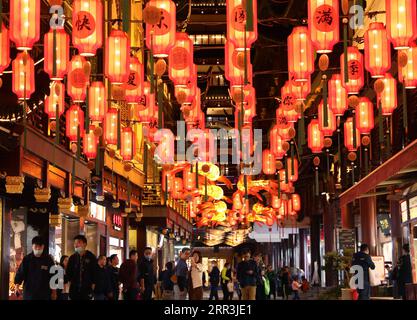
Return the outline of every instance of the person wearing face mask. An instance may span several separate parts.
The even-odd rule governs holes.
[[[94,300],[108,300],[111,296],[112,290],[110,280],[110,275],[106,268],[107,259],[105,255],[99,255],[96,270],[94,274],[93,282]]]
[[[363,272],[363,288],[359,288],[357,289],[359,296],[358,300],[370,300],[370,290],[369,269],[375,270],[375,265],[372,260],[371,256],[369,254],[369,246],[366,244],[362,244],[360,247],[360,251],[353,255],[352,266],[358,266],[362,268]]]
[[[219,300],[218,291],[219,284],[220,280],[220,271],[218,267],[217,266],[217,262],[216,260],[212,260],[211,265],[212,266],[211,270],[209,274],[210,286],[210,291],[209,300],[216,299],[214,300]]]
[[[93,253],[86,249],[87,243],[87,238],[83,235],[79,235],[74,238],[74,243],[75,253],[70,256],[67,267],[67,274],[70,285],[69,296],[71,300],[91,300],[93,296],[93,281],[97,266],[97,259]]]
[[[139,269],[140,289],[144,300],[152,300],[152,294],[154,290],[154,286],[156,282],[156,277],[154,271],[154,266],[152,258],[152,248],[146,247],[144,251],[144,255],[139,263]]]
[[[56,290],[51,290],[50,281],[52,274],[50,274],[50,268],[55,264],[51,256],[46,253],[43,239],[39,236],[37,236],[32,239],[32,252],[24,257],[19,267],[15,277],[14,282],[17,289],[23,282],[23,300],[56,300]],[[15,294],[20,294],[19,288]]]

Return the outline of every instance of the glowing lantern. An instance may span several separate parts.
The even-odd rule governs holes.
[[[386,0],[385,3],[388,37],[396,50],[405,49],[409,47],[410,43],[417,35],[417,27],[416,0]]]
[[[193,74],[193,41],[189,37],[187,33],[183,32],[178,32],[180,33],[176,33],[176,39],[174,47],[171,48],[169,56],[169,78],[173,81],[175,86],[179,85],[184,86],[188,84],[192,80]]]
[[[159,9],[160,15],[158,22],[155,24],[146,24],[146,45],[152,52],[155,57],[167,57],[171,48],[174,46],[176,33],[176,7],[174,2],[170,0],[151,0],[146,4],[146,8],[151,7],[155,7]]]
[[[335,116],[343,116],[345,112],[348,108],[348,96],[346,88],[342,84],[342,76],[339,74],[333,74],[332,78],[328,81],[328,103],[332,111]]]
[[[118,126],[118,111],[115,109],[110,109],[106,112],[104,120],[104,139],[107,144],[117,145],[118,139],[118,132],[117,134]]]
[[[284,141],[279,134],[277,125],[276,125],[271,129],[270,134],[270,150],[272,151],[276,159],[282,159],[286,152],[283,148],[283,143]]]
[[[334,132],[336,129],[336,117],[333,113],[331,109],[330,109],[328,104],[327,109],[327,123],[325,123],[324,114],[324,106],[323,101],[321,101],[318,108],[318,112],[319,126],[321,131],[323,132],[324,136],[332,136]]]
[[[286,173],[285,169],[282,169],[277,172],[279,173],[280,185],[281,191],[286,192],[288,192],[292,186],[292,183],[288,180],[286,178]]]
[[[91,120],[96,121],[102,121],[104,118],[107,103],[106,98],[106,92],[105,88],[104,83],[97,81],[91,83],[91,85],[88,89],[89,95],[89,116]]]
[[[344,143],[349,152],[356,151],[360,143],[360,133],[358,129],[356,127],[356,143],[354,143],[353,122],[353,118],[351,117],[346,120],[346,121],[344,125]]]
[[[291,182],[296,182],[298,179],[298,161],[296,158],[292,159],[289,156],[286,161],[288,170],[288,180]]]
[[[184,186],[186,190],[190,191],[194,189],[196,185],[196,180],[195,178],[196,176],[194,172],[191,172],[189,168],[186,168],[183,172]]]
[[[181,197],[183,189],[183,182],[182,178],[178,177],[175,177],[173,180],[172,196],[174,199],[178,199]]]
[[[173,183],[174,177],[172,173],[164,170],[162,172],[162,188],[164,192],[171,192],[173,188]]]
[[[96,50],[102,46],[103,42],[103,11],[102,0],[76,0],[73,2],[72,21],[72,44],[78,49],[80,56],[93,56],[96,54]]]
[[[296,194],[293,194],[291,195],[292,209],[297,212],[301,210],[301,202],[300,195]]]
[[[110,36],[106,39],[105,70],[105,74],[109,79],[112,84],[122,84],[128,81],[130,72],[130,42],[128,37],[126,33],[120,30],[113,29],[110,34]]]
[[[4,70],[9,66],[10,62],[10,49],[9,36],[9,32],[8,30],[2,22],[1,26],[0,41],[0,76],[2,75]]]
[[[10,0],[10,40],[15,43],[18,50],[31,50],[35,42],[39,41],[40,33],[40,0]]]
[[[347,47],[348,62],[347,66],[348,82],[345,82],[344,71],[345,73],[344,53],[342,54],[340,59],[341,67],[342,80],[342,84],[347,90],[348,94],[358,94],[362,88],[364,84],[364,75],[363,56],[356,47]]]
[[[145,107],[143,110],[139,110],[138,115],[139,121],[146,124],[152,123],[156,121],[157,121],[157,115],[158,111],[157,106],[155,100],[155,95],[154,93],[150,93],[150,83],[145,81],[144,86],[144,93]]]
[[[65,106],[65,100],[64,102],[65,95],[65,91],[64,86],[61,82],[57,81],[53,81],[50,86],[50,95],[46,97],[45,102],[45,113],[48,115],[49,119],[56,119],[56,108],[58,108],[58,112],[59,116],[63,113]],[[59,89],[56,88],[59,87]],[[59,94],[56,93],[58,92]]]
[[[85,98],[86,98],[87,86],[89,80],[86,76],[83,69],[84,63],[86,62],[85,58],[79,55],[75,55],[71,59],[68,72],[67,85],[67,94],[72,98],[74,102],[84,102]]]
[[[262,154],[262,166],[264,174],[269,175],[275,174],[276,169],[275,164],[275,158],[273,154],[270,150],[266,149],[265,149]]]
[[[397,81],[390,75],[392,74],[387,73],[383,79],[382,79],[384,83],[384,89],[380,95],[380,101],[382,109],[382,114],[385,115],[391,115],[393,112],[397,107]]]
[[[275,209],[279,209],[281,205],[281,199],[278,195],[274,194],[272,194],[271,199],[271,207]]]
[[[311,40],[318,53],[327,53],[331,52],[333,47],[339,40],[339,9],[338,0],[309,0],[308,5],[308,24]]]
[[[387,32],[383,23],[378,22],[374,22],[370,24],[368,29],[365,34],[365,46],[364,44],[365,52],[365,67],[370,73],[373,78],[382,78],[387,71],[391,68],[391,49],[389,41],[387,37]]]
[[[134,155],[135,155],[135,148],[134,133],[131,127],[127,127],[122,129],[121,134],[121,145],[120,154],[125,161],[132,160]]]
[[[35,85],[34,62],[30,55],[21,51],[12,62],[12,88],[13,92],[17,95],[19,100],[29,99],[31,94],[35,91]]]
[[[196,83],[190,83],[186,86],[175,86],[175,93],[174,93],[177,100],[182,102],[182,104],[192,104],[193,101],[196,93]]]
[[[89,131],[88,133],[84,131],[83,146],[83,151],[85,155],[88,159],[91,159],[96,158],[97,153],[97,149],[98,139],[94,133],[95,126],[90,126]]]
[[[309,80],[311,75],[314,71],[314,60],[312,46],[311,41],[309,38],[308,29],[305,27],[295,27],[292,32],[288,39],[288,69],[289,73],[293,74],[296,82],[305,82]]]
[[[230,89],[230,95],[233,101],[240,107],[242,106],[242,100],[243,102],[243,107],[246,109],[251,109],[254,104],[255,106],[256,102],[256,93],[254,87],[251,85],[247,85],[243,87],[241,86],[232,86]]]
[[[69,139],[71,141],[77,141],[78,133],[78,131],[81,136],[81,134],[84,130],[84,114],[80,107],[77,105],[73,105],[67,110],[66,115],[66,135]]]
[[[285,217],[287,215],[288,205],[288,200],[286,199],[282,199],[281,201],[281,205],[278,211],[278,215],[281,219]]]
[[[62,80],[64,77],[66,75],[69,63],[69,37],[64,29],[51,30],[44,35],[44,68],[45,72],[49,75],[51,80]],[[55,34],[55,45],[54,42],[54,32]],[[54,66],[54,58],[55,60],[55,69]],[[55,49],[55,55],[53,54]]]
[[[285,117],[289,123],[294,123],[298,121],[300,117],[300,113],[295,109],[295,105],[290,109],[284,109],[282,103],[279,108],[276,110],[276,114],[277,118],[281,115]]]
[[[127,103],[130,104],[139,103],[143,94],[144,76],[144,67],[142,63],[140,63],[137,57],[132,56],[130,59],[130,71],[127,82],[124,84],[125,92],[125,98]]]
[[[252,1],[252,6],[250,9],[253,17],[252,21],[252,25],[247,26],[247,14],[246,1],[242,0],[226,0],[227,30],[227,38],[235,43],[236,48],[239,50],[243,50],[250,47],[252,43],[256,41],[257,37],[257,1],[255,0]]]
[[[369,134],[373,128],[374,126],[374,108],[372,103],[369,99],[365,97],[361,97],[359,101],[359,105],[356,108],[356,124],[357,128],[361,134]]]
[[[162,129],[164,130],[157,131],[154,136],[154,142],[159,141],[158,147],[154,153],[154,158],[157,163],[166,164],[170,164],[174,162],[175,152],[175,137],[172,132],[173,131]]]
[[[284,85],[281,89],[281,108],[284,110],[292,110],[294,107],[296,100],[296,98],[291,85],[290,81],[286,81]]]
[[[241,210],[243,206],[241,194],[239,192],[235,192],[233,195],[233,209],[236,210]]]
[[[308,147],[311,149],[312,153],[320,153],[324,146],[324,135],[322,131],[320,129],[320,125],[318,120],[317,119],[313,119],[310,123],[308,127]]]
[[[232,86],[239,86],[246,85],[245,80],[245,54],[246,56],[246,71],[247,81],[251,83],[252,77],[252,66],[250,62],[250,51],[247,50],[243,52],[238,51],[235,47],[233,42],[229,40],[225,44],[225,75],[226,79],[230,81]]]
[[[398,66],[398,77],[400,82],[402,82],[407,89],[412,89],[417,88],[417,45],[413,44],[406,50],[406,52],[408,59],[407,64],[403,67]]]
[[[290,74],[290,79],[288,82],[289,89],[292,93],[294,97],[297,101],[304,101],[310,92],[311,90],[311,83],[310,76],[306,81],[302,82],[296,81],[295,76]]]

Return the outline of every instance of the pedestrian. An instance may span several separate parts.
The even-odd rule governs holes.
[[[256,286],[257,284],[256,293],[256,300],[266,300],[265,285],[264,278],[263,278],[265,273],[264,270],[262,260],[262,254],[258,253],[254,255],[254,261],[256,262],[257,266],[257,271]]]
[[[16,295],[20,296],[21,293],[19,287],[23,282],[23,300],[56,300],[57,296],[57,293],[55,289],[51,289],[50,284],[50,280],[52,276],[50,272],[51,267],[54,266],[54,261],[50,255],[45,250],[45,243],[42,237],[36,235],[32,240],[32,252],[25,256],[20,264],[15,277],[14,282],[16,289]]]
[[[177,284],[176,288],[179,290],[177,290],[176,299],[179,300],[185,300],[187,296],[188,278],[188,269],[187,260],[189,259],[190,255],[190,249],[188,248],[183,248],[180,253],[180,258],[177,263],[175,270],[175,274],[177,279]]]
[[[146,247],[144,251],[144,255],[139,263],[139,269],[140,289],[142,294],[143,300],[148,300],[146,301],[152,300],[152,295],[154,291],[154,287],[156,283],[156,277],[154,271],[154,263],[152,257],[152,247]]]
[[[203,300],[202,273],[203,272],[202,257],[200,251],[194,251],[191,257],[190,277],[189,286],[189,300]]]
[[[251,254],[249,249],[245,249],[242,253],[242,261],[238,263],[237,268],[237,278],[239,282],[241,288],[242,294],[242,300],[256,300],[256,294],[257,276],[258,268],[256,262],[251,258]]]
[[[357,291],[359,296],[358,300],[370,300],[370,290],[369,269],[375,270],[375,265],[372,260],[369,254],[369,248],[367,244],[362,244],[360,247],[360,251],[354,254],[353,257],[352,266],[359,266],[362,268],[363,280],[363,288],[358,288]]]
[[[272,265],[268,265],[266,275],[269,281],[270,287],[270,291],[268,296],[267,297],[268,301],[270,298],[272,294],[274,301],[276,298],[276,290],[277,292],[276,281],[277,275],[275,271],[273,269]]]
[[[209,274],[210,290],[209,300],[216,299],[214,300],[219,300],[218,293],[218,289],[220,281],[220,271],[217,265],[217,261],[212,259],[211,264],[211,270]]]
[[[398,262],[398,271],[397,276],[398,292],[399,294],[403,300],[406,300],[406,289],[405,291],[406,284],[411,283],[413,282],[412,273],[412,269],[409,244],[404,244],[402,248],[403,253]]]
[[[304,294],[308,293],[309,289],[310,289],[310,285],[308,281],[305,276],[302,276],[302,278],[301,289]]]
[[[174,270],[174,266],[173,262],[167,262],[165,266],[165,270],[161,272],[160,279],[162,283],[162,299],[165,300],[174,300],[174,282],[172,281],[172,277],[175,273]]]
[[[118,267],[119,263],[119,259],[117,254],[113,254],[108,259],[109,263],[107,267],[107,271],[109,275],[110,283],[111,290],[110,299],[115,301],[119,300],[120,289],[119,276],[119,269]]]
[[[97,265],[96,270],[93,277],[93,286],[94,300],[107,300],[111,297],[112,289],[111,291],[110,277],[109,273],[106,267],[107,263],[107,257],[104,255],[99,255],[97,261]]]
[[[223,300],[230,300],[230,296],[229,283],[231,283],[232,279],[232,272],[230,263],[226,262],[224,265],[224,266],[221,273],[221,282],[223,294]]]
[[[68,279],[70,284],[69,293],[69,298],[72,300],[91,300],[93,296],[93,276],[97,269],[97,261],[96,257],[93,253],[86,249],[87,243],[87,238],[83,235],[77,235],[74,239],[74,243],[75,253],[71,255],[68,262],[67,271]]]
[[[286,266],[284,266],[281,271],[280,280],[281,284],[283,301],[284,300],[288,300],[289,296],[291,292],[291,278],[288,267]]]
[[[69,257],[66,255],[62,255],[64,256],[61,256],[59,264],[62,269],[64,273],[63,289],[57,289],[57,300],[64,300],[64,301],[69,299],[69,284],[68,277],[66,273]]]
[[[293,300],[300,300],[299,291],[301,285],[298,281],[298,276],[294,276],[292,280],[292,285],[293,296]]]
[[[129,253],[129,259],[125,259],[127,260],[121,264],[119,272],[119,280],[122,284],[122,291],[124,300],[137,300],[139,294],[138,271],[138,267],[137,263],[138,259],[138,254],[137,250],[131,250]]]

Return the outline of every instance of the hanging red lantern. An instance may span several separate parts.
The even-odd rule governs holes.
[[[74,102],[79,103],[84,102],[86,97],[87,87],[89,80],[86,76],[83,67],[86,61],[85,58],[79,55],[76,55],[72,57],[69,65],[67,83],[67,94],[71,97]]]
[[[356,109],[356,126],[360,133],[363,134],[370,134],[370,133],[374,126],[374,107],[371,101],[366,97],[362,97],[359,99],[359,103]]]
[[[230,81],[231,86],[244,86],[248,83],[245,83],[245,58],[246,60],[246,79],[250,84],[252,81],[252,65],[250,62],[250,51],[247,50],[243,52],[237,50],[233,42],[229,40],[225,42],[225,75],[226,79]]]
[[[286,153],[286,152],[283,148],[283,143],[284,141],[279,134],[279,129],[277,125],[275,125],[271,130],[269,135],[270,139],[270,148],[274,155],[276,159],[282,159]]]
[[[380,95],[379,97],[382,109],[382,114],[387,116],[392,114],[393,112],[397,107],[397,83],[396,79],[391,76],[391,74],[387,73],[383,79],[382,79],[384,83],[384,89]]]
[[[294,211],[299,212],[301,209],[301,202],[300,195],[298,194],[292,194],[291,196],[292,208]]]
[[[363,55],[359,52],[358,48],[351,46],[347,48],[348,62],[347,66],[348,82],[345,82],[345,76],[344,78],[345,68],[344,57],[344,53],[342,54],[340,59],[342,79],[342,84],[347,90],[348,94],[358,94],[362,88],[364,84],[364,76]]]
[[[104,139],[107,145],[108,144],[117,145],[118,141],[118,132],[117,134],[118,126],[118,110],[111,108],[106,112],[104,120]]]
[[[275,209],[279,209],[281,205],[281,198],[276,194],[272,194],[271,197],[271,207]]]
[[[412,89],[417,88],[417,44],[411,44],[409,48],[405,51],[408,57],[407,64],[402,68],[399,64],[398,71],[398,75],[399,81],[403,83],[406,89]],[[400,55],[397,56],[400,57]]]
[[[195,177],[196,177],[195,173],[190,171],[190,168],[186,168],[183,172],[184,186],[186,190],[190,191],[195,189],[196,185],[196,181]]]
[[[295,76],[291,74],[290,73],[290,78],[288,81],[289,90],[291,91],[294,97],[297,101],[304,101],[310,93],[311,89],[311,81],[310,76],[306,81],[302,82],[296,81]]]
[[[102,0],[74,0],[73,4],[72,19],[72,43],[77,48],[80,55],[83,56],[94,56],[98,48],[102,47],[103,41],[103,27],[104,23],[103,18],[103,11]]]
[[[336,129],[336,118],[328,104],[327,109],[327,124],[324,118],[324,106],[323,101],[321,101],[318,108],[318,113],[319,125],[320,129],[323,133],[324,136],[332,136],[334,132]]]
[[[328,53],[332,51],[334,45],[338,43],[339,39],[339,7],[338,0],[309,0],[308,5],[308,24],[311,40],[318,53]]]
[[[182,196],[183,188],[183,179],[179,177],[175,177],[173,180],[173,185],[172,196],[174,199],[178,199]]]
[[[320,129],[320,125],[318,120],[317,119],[313,119],[310,123],[308,127],[308,147],[311,149],[312,153],[321,153],[322,150],[324,146],[324,135],[322,131]]]
[[[288,180],[291,182],[296,182],[298,179],[298,161],[296,158],[292,159],[291,157],[288,157],[286,163],[288,170]]]
[[[146,23],[146,45],[152,52],[154,56],[163,58],[168,56],[170,49],[175,45],[176,27],[176,7],[174,2],[170,0],[152,0],[146,3],[145,11],[148,7],[158,8],[154,11],[159,13],[159,17],[156,19],[154,24]]]
[[[101,122],[104,118],[105,113],[107,104],[106,94],[106,90],[103,82],[97,81],[91,83],[91,85],[88,89],[89,95],[88,93],[89,103],[89,116],[92,121],[99,121]]]
[[[96,126],[92,125],[89,128],[89,132],[84,132],[83,143],[83,152],[88,159],[92,159],[96,158],[97,154],[97,149],[98,139],[96,135],[94,133],[95,127]]]
[[[165,192],[171,192],[173,188],[173,183],[174,177],[172,173],[168,171],[163,170],[162,173],[162,190]]]
[[[121,142],[120,155],[122,156],[123,160],[128,161],[132,160],[135,154],[135,144],[134,133],[131,127],[126,127],[122,129],[121,134]]]
[[[19,52],[12,64],[12,90],[17,96],[19,100],[28,100],[33,92],[35,91],[35,77],[34,62],[28,53],[24,52]]]
[[[243,206],[243,203],[241,195],[239,192],[235,192],[233,195],[233,210],[241,210]]]
[[[185,86],[175,86],[175,93],[174,93],[177,100],[180,104],[186,104],[191,105],[194,100],[194,99],[196,92],[196,81]]]
[[[240,51],[244,50],[246,48],[250,48],[252,44],[256,41],[257,37],[257,1],[255,0],[251,2],[252,6],[250,9],[253,18],[251,26],[247,25],[247,16],[248,16],[246,4],[246,0],[226,0],[227,32],[227,39],[233,41],[237,49]]]
[[[305,82],[309,80],[311,75],[314,71],[314,59],[311,41],[309,38],[308,29],[305,27],[299,27],[294,28],[291,34],[288,38],[288,72],[294,75],[295,81],[300,82]]]
[[[282,199],[281,201],[281,205],[278,211],[278,218],[280,219],[284,219],[282,218],[286,217],[288,210],[288,200],[286,199]]]
[[[282,169],[278,171],[279,175],[280,183],[280,188],[282,192],[289,192],[292,187],[292,182],[286,179],[286,170],[284,169]]]
[[[168,61],[169,69],[169,78],[173,81],[175,86],[185,86],[193,80],[193,55],[194,57],[193,42],[186,32],[177,32],[176,35],[175,45],[171,48],[169,56],[169,63]]]
[[[364,37],[365,41],[364,49],[365,47],[365,67],[370,73],[373,78],[382,78],[386,72],[390,70],[391,66],[391,49],[389,41],[387,37],[387,32],[383,23],[377,22],[372,22],[367,30]]]
[[[67,110],[66,115],[66,135],[72,143],[72,141],[77,141],[78,134],[77,131],[81,135],[84,130],[84,114],[80,107],[77,105],[73,105]]]
[[[385,3],[388,37],[396,50],[407,49],[410,45],[411,41],[417,36],[417,15],[416,0],[386,0]]]
[[[40,0],[10,0],[10,40],[14,42],[18,50],[31,50],[35,42],[39,41],[40,33]]]
[[[130,59],[129,70],[130,70],[129,74],[128,79],[124,85],[125,91],[125,98],[127,103],[130,104],[140,103],[143,94],[144,76],[144,68],[143,64],[139,61],[137,57],[131,56]]]
[[[356,127],[356,144],[354,143],[353,128],[353,118],[351,117],[346,120],[346,121],[344,125],[344,143],[349,152],[352,152],[357,150],[359,145],[360,145],[360,133],[358,129]]]
[[[296,107],[294,104],[293,108],[289,109],[284,109],[282,103],[276,111],[276,117],[284,116],[287,120],[288,122],[292,123],[296,123],[299,119],[301,115],[296,109]]]
[[[128,37],[126,33],[120,30],[113,29],[110,34],[110,36],[106,39],[105,66],[105,74],[106,76],[112,84],[123,84],[128,81],[130,72],[130,42]]]
[[[348,108],[348,96],[346,88],[342,84],[342,75],[338,74],[333,74],[331,78],[328,83],[328,103],[332,111],[335,116],[343,116],[345,112]]]
[[[264,174],[268,175],[272,175],[275,174],[276,169],[275,164],[275,158],[273,154],[269,149],[265,149],[262,154],[262,167]]]
[[[170,164],[174,163],[175,153],[175,137],[171,130],[163,129],[156,132],[153,137],[153,141],[158,143],[158,147],[154,153],[154,158],[158,163],[163,164]]]
[[[0,41],[0,76],[2,75],[4,70],[9,66],[10,62],[10,47],[9,36],[9,32],[5,25],[2,22],[1,26]]]
[[[66,74],[69,66],[69,37],[64,29],[51,29],[44,37],[44,70],[49,76],[51,80],[62,80]],[[54,41],[54,32],[55,34],[55,44]],[[54,66],[54,58],[55,60],[55,69]],[[55,49],[55,55],[53,54]]]
[[[296,98],[290,82],[291,81],[286,81],[284,85],[281,89],[281,103],[280,107],[284,110],[291,110],[293,109],[296,102]]]
[[[58,112],[59,116],[61,116],[64,110],[65,106],[65,100],[64,102],[65,94],[64,84],[58,81],[52,81],[50,87],[50,95],[46,97],[45,102],[45,112],[48,116],[49,119],[56,119],[56,110],[58,107]]]
[[[144,104],[145,108],[144,108],[138,112],[138,117],[140,122],[147,124],[152,123],[157,121],[158,111],[158,109],[155,100],[155,95],[154,93],[150,93],[150,83],[145,81],[144,86]]]

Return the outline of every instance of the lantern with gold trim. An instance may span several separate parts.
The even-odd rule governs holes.
[[[88,159],[92,159],[96,158],[97,154],[97,149],[98,139],[94,132],[96,126],[92,125],[91,125],[88,132],[84,132],[83,143],[83,152]]]
[[[247,3],[245,0],[227,0],[226,3],[227,29],[227,38],[235,44],[236,48],[240,51],[250,47],[257,39],[257,0],[253,0],[248,3],[252,6],[249,8],[250,12],[248,12]],[[252,19],[247,19],[250,14]]]
[[[354,135],[354,131],[353,118],[351,117],[346,120],[346,121],[344,125],[344,143],[349,152],[352,152],[357,150],[359,145],[360,145],[360,133],[358,129],[356,127],[356,138]]]
[[[346,89],[349,94],[358,94],[362,88],[364,84],[364,73],[363,56],[356,47],[351,46],[347,48],[347,69],[345,72],[344,53],[341,55],[340,59],[342,79],[342,84]],[[347,81],[346,83],[344,75],[347,71]]]
[[[276,173],[275,159],[274,155],[269,149],[265,149],[262,154],[262,167],[264,174],[268,175],[272,175]]]
[[[10,0],[10,30],[9,34],[10,40],[14,42],[18,50],[31,50],[35,42],[39,41],[40,33],[40,0]]]
[[[107,144],[116,145],[117,145],[118,141],[118,110],[113,108],[111,108],[106,112],[104,120],[104,139]]]
[[[86,62],[85,58],[79,55],[76,55],[72,57],[69,65],[67,83],[67,94],[71,97],[74,102],[84,102],[86,97],[87,87],[89,80],[85,73],[83,69],[84,65]]]
[[[103,83],[104,82],[96,81],[91,83],[91,85],[88,89],[89,109],[89,116],[92,121],[99,121],[101,122],[104,118],[105,113],[107,104],[106,93],[105,87]]]
[[[324,135],[322,131],[320,129],[320,125],[318,120],[317,119],[313,119],[308,126],[308,147],[311,149],[312,153],[321,153],[322,150],[324,146]]]
[[[122,129],[121,134],[121,142],[120,155],[122,156],[123,160],[127,161],[132,160],[135,154],[135,144],[134,133],[131,127],[126,127]]]
[[[144,80],[144,67],[137,57],[131,56],[130,59],[130,72],[127,80],[124,85],[125,91],[125,99],[128,104],[141,103],[141,98],[143,94]]]
[[[10,62],[10,48],[9,35],[9,31],[4,24],[5,23],[1,23],[0,44],[0,76],[2,75],[4,70],[9,66]]]
[[[63,83],[59,81],[52,81],[50,87],[50,95],[46,97],[45,102],[45,112],[48,116],[49,119],[56,119],[56,115],[57,109],[58,107],[58,116],[59,116],[63,113],[65,106],[65,91]]]
[[[120,30],[113,29],[110,34],[110,35],[106,40],[105,63],[105,74],[106,76],[112,84],[123,84],[128,81],[130,72],[130,41],[126,33]]]
[[[417,35],[417,15],[416,0],[386,0],[385,3],[388,37],[396,50],[407,49],[412,41]]]
[[[27,52],[19,52],[12,64],[12,90],[17,96],[19,100],[28,100],[33,92],[35,91],[35,78],[34,61]]]
[[[356,115],[356,126],[358,130],[361,134],[370,134],[370,133],[374,126],[374,107],[371,101],[366,97],[361,97],[358,105],[356,108],[355,117]]]
[[[305,82],[309,80],[311,75],[314,71],[314,60],[312,46],[308,31],[306,27],[299,26],[294,28],[292,32],[288,38],[288,72],[294,75],[295,81],[300,82]]]
[[[78,135],[82,133],[84,130],[84,114],[80,107],[77,105],[73,105],[67,110],[66,115],[66,135],[72,143],[72,141],[77,141],[78,139]]]
[[[51,80],[62,80],[66,74],[69,66],[69,36],[64,29],[51,29],[44,37],[44,70],[49,76]]]
[[[332,111],[335,116],[343,116],[345,112],[348,108],[348,96],[346,88],[342,84],[342,75],[338,74],[333,74],[331,78],[328,83],[329,92],[328,97],[328,103]]]
[[[397,83],[396,79],[391,76],[388,72],[382,80],[384,83],[384,89],[380,95],[379,96],[382,109],[382,114],[386,116],[388,116],[392,114],[395,109],[396,109],[398,104],[397,101]]]
[[[193,42],[186,32],[182,32],[176,33],[176,38],[174,46],[171,48],[169,56],[168,68],[169,72],[169,78],[173,81],[175,86],[186,86],[189,82],[193,80],[193,59],[194,53],[193,46]]]
[[[378,22],[374,22],[370,24],[368,29],[365,33],[365,46],[364,44],[365,52],[365,67],[370,73],[373,78],[382,78],[386,72],[390,70],[391,66],[391,49],[389,41],[387,37],[387,32],[383,23]]]
[[[417,44],[411,44],[409,48],[405,50],[406,55],[408,59],[407,64],[402,68],[399,64],[398,71],[398,78],[400,82],[402,82],[406,89],[412,89],[417,88]],[[397,56],[400,57],[400,54]]]

